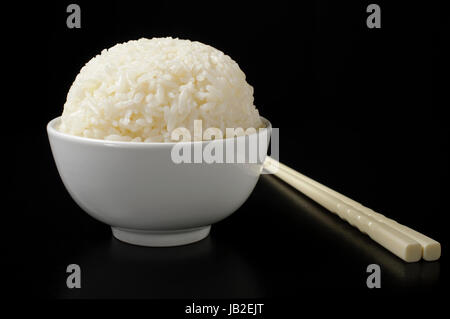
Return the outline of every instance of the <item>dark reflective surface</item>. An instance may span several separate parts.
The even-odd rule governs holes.
[[[445,260],[445,255],[439,262],[423,262],[407,264],[337,217],[325,210],[273,176],[263,175],[249,199],[235,214],[212,227],[210,236],[200,242],[183,246],[167,248],[149,248],[130,245],[119,241],[112,237],[109,227],[92,219],[74,205],[72,219],[65,229],[57,229],[38,238],[39,250],[29,249],[28,260],[40,260],[37,272],[41,275],[33,278],[23,277],[25,286],[31,281],[33,289],[27,290],[28,294],[60,298],[248,298],[271,297],[331,297],[343,291],[354,298],[361,298],[372,293],[366,286],[366,269],[369,264],[379,264],[381,268],[383,293],[401,293],[405,295],[430,292],[441,288],[441,265]],[[82,289],[70,290],[66,288],[66,266],[72,263],[79,264],[82,270]],[[18,265],[24,267],[26,273],[26,262]],[[23,259],[10,259],[17,263]]]
[[[121,242],[112,237],[108,240],[102,241],[82,251],[76,259],[85,270],[83,274],[84,287],[76,297],[91,298],[113,298],[117,297],[132,298],[222,298],[233,296],[237,297],[262,296],[258,281],[253,271],[242,257],[238,253],[227,247],[221,247],[210,237],[191,245],[169,248],[148,248],[129,245]],[[61,297],[74,297],[71,291],[62,286],[58,294]]]
[[[298,211],[293,210],[288,213],[293,214],[302,214],[304,218],[312,219],[318,226],[322,228],[322,232],[337,238],[341,241],[348,254],[345,258],[361,261],[364,260],[368,263],[372,263],[379,264],[383,271],[383,275],[387,275],[389,285],[396,288],[403,287],[411,287],[416,288],[424,286],[432,287],[438,283],[440,276],[440,261],[431,262],[421,261],[417,263],[406,263],[373,241],[367,236],[363,234],[336,216],[328,212],[295,190],[274,177],[268,175],[265,180],[282,195],[281,196],[299,207]]]

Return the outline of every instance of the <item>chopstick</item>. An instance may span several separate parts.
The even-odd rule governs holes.
[[[319,183],[275,160],[267,156],[264,164],[264,168],[309,197],[327,209],[336,214],[364,233],[365,233],[375,241],[408,263],[418,261],[422,258],[428,261],[433,261],[439,259],[441,252],[441,246],[438,242],[412,229],[382,215],[339,193]]]

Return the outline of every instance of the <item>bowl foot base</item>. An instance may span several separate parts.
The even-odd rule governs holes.
[[[153,247],[164,247],[184,245],[196,242],[201,240],[208,236],[211,226],[204,226],[206,227],[168,231],[149,231],[118,228],[112,227],[113,236],[119,240],[130,244]]]

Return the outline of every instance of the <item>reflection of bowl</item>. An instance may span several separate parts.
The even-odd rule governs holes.
[[[47,124],[47,130],[53,155],[60,175],[68,191],[80,207],[93,217],[111,226],[114,236],[120,240],[133,244],[149,246],[172,246],[186,244],[200,240],[208,235],[211,224],[221,220],[237,210],[245,201],[253,190],[262,169],[262,160],[255,163],[187,163],[175,164],[171,159],[172,148],[177,144],[207,147],[218,146],[222,148],[228,139],[208,141],[175,143],[150,143],[107,141],[74,136],[62,133],[55,128],[61,119],[57,118]],[[270,136],[271,126],[267,120],[262,119],[268,130],[258,131],[254,137],[265,138],[264,131]],[[241,136],[233,139],[239,147],[239,141],[249,142],[249,136]],[[248,159],[249,143],[245,143],[246,153],[245,158]],[[262,151],[264,158],[267,151],[266,147]],[[240,152],[237,146],[235,157]]]
[[[71,253],[71,259],[75,260],[84,269],[89,269],[83,275],[83,282],[90,283],[85,285],[80,289],[69,289],[64,285],[60,285],[58,280],[51,280],[52,288],[56,298],[68,299],[155,299],[180,298],[184,299],[205,298],[261,298],[268,294],[265,280],[256,269],[259,266],[249,263],[249,257],[246,250],[248,246],[235,246],[235,241],[228,243],[229,236],[221,234],[213,234],[194,244],[163,249],[151,247],[132,246],[111,238],[109,240],[101,236],[91,234],[87,236],[96,241],[89,243],[79,243],[75,254]],[[61,263],[61,267],[67,268],[67,264]]]

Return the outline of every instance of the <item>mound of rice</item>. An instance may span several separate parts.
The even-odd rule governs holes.
[[[258,113],[253,103],[253,89],[246,81],[245,75],[236,62],[222,52],[210,46],[197,42],[168,38],[159,38],[143,39],[126,42],[104,50],[85,65],[77,76],[68,93],[59,130],[69,134],[98,139],[145,142],[171,142],[171,132],[177,127],[185,127],[193,134],[194,120],[202,120],[203,130],[210,127],[220,128],[225,134],[225,128],[257,128],[263,126]]]

